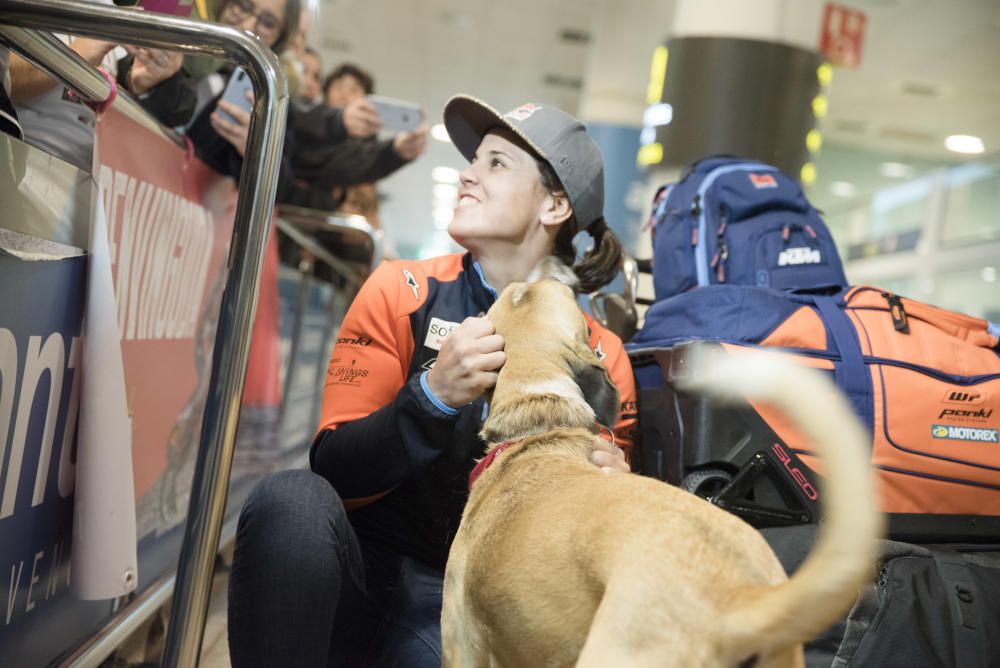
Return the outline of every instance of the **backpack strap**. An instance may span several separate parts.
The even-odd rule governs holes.
[[[935,561],[938,573],[943,583],[954,637],[954,665],[964,667],[987,666],[987,659],[983,651],[988,641],[977,600],[979,594],[967,562],[961,554],[949,547],[938,545],[926,546]]]
[[[866,368],[855,328],[839,303],[837,297],[816,295],[809,298],[816,306],[829,331],[843,363],[835,366],[834,374],[836,383],[845,394],[871,434],[874,427],[874,421],[871,394],[871,379]]]

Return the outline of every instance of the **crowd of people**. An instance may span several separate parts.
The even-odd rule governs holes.
[[[325,210],[344,210],[365,215],[377,226],[377,197],[373,183],[419,157],[426,150],[427,126],[385,137],[375,107],[366,98],[374,92],[374,78],[360,67],[346,62],[323,78],[320,56],[308,44],[309,21],[300,0],[209,0],[205,19],[252,32],[280,56],[293,100],[289,112],[277,194],[278,202]],[[251,93],[245,106],[222,98],[228,80],[239,70],[224,61],[160,49],[140,48],[91,38],[59,36],[71,49],[92,65],[102,67],[115,81],[118,88],[132,94],[143,108],[163,124],[189,136],[200,159],[223,174],[239,179],[249,131]],[[25,141],[87,171],[92,168],[95,113],[77,95],[15,53],[2,52],[0,77],[4,82],[0,102],[0,123]],[[109,5],[110,0],[94,0]]]

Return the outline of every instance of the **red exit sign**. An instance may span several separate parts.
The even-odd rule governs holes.
[[[856,68],[860,66],[862,49],[867,19],[865,13],[856,9],[834,3],[827,3],[824,9],[819,49],[831,65],[848,68]]]

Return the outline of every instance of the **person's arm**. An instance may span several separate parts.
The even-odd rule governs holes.
[[[421,304],[407,285],[402,263],[382,264],[364,285],[345,316],[327,372],[321,425],[310,450],[311,469],[328,479],[344,499],[368,498],[387,492],[438,457],[450,441],[457,412],[428,395],[421,375],[407,376],[414,344],[408,316]],[[420,285],[427,282],[412,264],[407,269]]]
[[[591,333],[589,343],[601,359],[608,371],[611,380],[619,391],[620,408],[617,422],[612,429],[614,433],[614,447],[610,442],[610,436],[603,430],[602,434],[609,442],[607,446],[595,450],[590,457],[596,465],[623,472],[630,470],[629,464],[637,425],[637,395],[632,367],[620,338],[599,325],[592,318],[587,318]]]
[[[10,53],[11,92],[10,99],[15,106],[25,103],[55,88],[57,84],[56,80],[15,53]],[[100,65],[105,57],[116,45],[115,43],[87,38],[76,38],[68,46],[89,63],[96,67]]]
[[[182,54],[152,49],[137,49],[134,54],[118,60],[118,83],[137,96],[140,105],[164,125],[175,127],[187,124],[191,120],[197,99],[194,81],[181,67]]]

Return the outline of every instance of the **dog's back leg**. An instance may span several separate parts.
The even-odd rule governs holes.
[[[675,621],[655,618],[644,618],[644,612],[663,610],[662,601],[645,600],[656,594],[632,580],[626,572],[619,572],[608,584],[577,662],[577,668],[662,668],[667,665],[682,668],[723,668],[723,664],[717,662],[716,657],[706,656],[706,647],[702,638],[693,643],[689,629]]]

